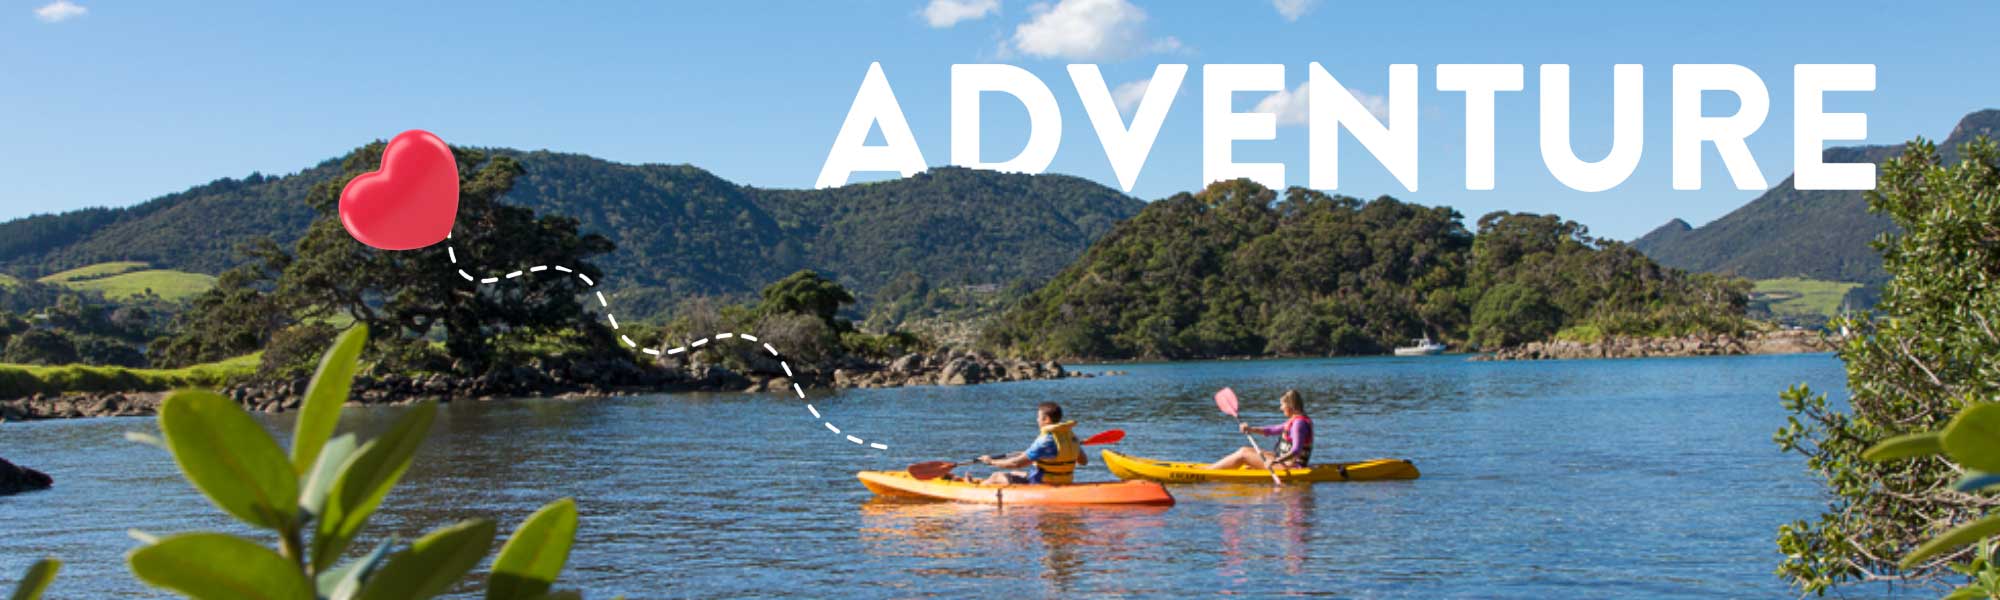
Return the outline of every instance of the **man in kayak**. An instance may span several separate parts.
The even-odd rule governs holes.
[[[1033,465],[1029,471],[996,471],[984,482],[989,485],[1034,484],[1064,485],[1072,482],[1075,469],[1088,463],[1073,432],[1075,421],[1063,421],[1062,407],[1053,402],[1043,402],[1038,407],[1037,420],[1041,433],[1024,452],[1001,457],[981,456],[976,459],[980,463],[1002,469],[1016,469]]]
[[[1276,452],[1258,452],[1255,448],[1246,446],[1210,465],[1209,469],[1235,469],[1239,468],[1262,469],[1268,464],[1275,469],[1308,467],[1313,445],[1313,423],[1304,410],[1302,397],[1297,390],[1287,390],[1280,399],[1280,406],[1287,419],[1284,423],[1265,427],[1251,427],[1246,424],[1239,424],[1239,429],[1245,433],[1256,433],[1267,436],[1279,436],[1281,440]]]

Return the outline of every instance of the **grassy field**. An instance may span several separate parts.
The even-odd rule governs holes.
[[[76,365],[50,366],[0,364],[0,397],[16,398],[30,396],[38,393],[57,394],[67,392],[160,391],[185,387],[217,387],[247,378],[257,371],[261,354],[251,354],[214,363],[209,363],[178,369],[140,369]]]
[[[99,292],[109,299],[122,299],[146,295],[149,290],[167,300],[181,300],[195,296],[213,287],[215,278],[209,275],[162,269],[150,269],[148,264],[139,262],[111,262],[96,264],[47,276],[37,280],[43,283],[59,285],[73,289]]]
[[[1756,280],[1751,298],[1752,302],[1765,302],[1773,314],[1780,317],[1837,316],[1841,309],[1843,299],[1850,290],[1861,286],[1856,283],[1829,281],[1795,278]]]
[[[143,262],[134,262],[126,261],[100,263],[60,272],[40,278],[39,282],[49,284],[63,284],[80,281],[102,278],[125,273],[147,269],[149,265]]]

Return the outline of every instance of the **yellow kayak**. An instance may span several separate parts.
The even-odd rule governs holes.
[[[1115,476],[1125,480],[1144,480],[1171,483],[1249,483],[1270,482],[1271,473],[1264,469],[1212,470],[1203,464],[1166,462],[1122,455],[1105,449],[1102,454],[1104,464]],[[1421,474],[1410,461],[1399,459],[1376,459],[1358,462],[1319,464],[1308,468],[1278,469],[1275,473],[1286,483],[1302,483],[1417,479]]]

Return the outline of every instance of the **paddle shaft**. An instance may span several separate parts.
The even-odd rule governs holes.
[[[959,466],[976,462],[977,458],[961,462],[942,462],[920,463],[913,465],[907,470],[914,477],[920,480],[932,479],[946,475]],[[1120,442],[1124,436],[1124,431],[1115,429],[1099,433],[1081,442],[1078,446],[1109,444]]]
[[[1258,452],[1261,462],[1263,462],[1275,485],[1282,486],[1283,484],[1281,479],[1276,473],[1271,461],[1262,457],[1262,451],[1254,436],[1245,432],[1246,439],[1249,441],[1254,451]],[[1239,426],[1244,425],[1244,422],[1238,419]]]

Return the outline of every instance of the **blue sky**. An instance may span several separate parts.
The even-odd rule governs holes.
[[[1669,176],[1669,71],[1674,63],[1737,63],[1753,68],[1771,89],[1772,115],[1748,143],[1772,185],[1791,173],[1791,65],[1798,63],[1877,63],[1876,92],[1831,94],[1827,110],[1869,113],[1869,143],[1897,143],[1917,135],[1941,138],[1964,112],[2000,105],[2000,78],[1994,77],[2000,2],[1938,2],[1911,9],[1878,2],[1519,2],[1494,4],[1258,1],[1195,3],[1096,0],[1099,19],[1061,19],[1063,5],[1003,0],[897,0],[761,3],[549,2],[323,3],[0,0],[0,219],[100,205],[127,205],[224,176],[290,172],[408,128],[427,128],[453,143],[571,151],[623,162],[692,163],[744,184],[803,188],[813,184],[869,62],[881,61],[929,163],[949,161],[948,74],[953,63],[1006,62],[1034,71],[1055,93],[1065,121],[1061,148],[1050,170],[1117,184],[1063,66],[1073,62],[1100,63],[1111,86],[1145,79],[1159,62],[1194,65],[1133,193],[1150,200],[1200,186],[1200,64],[1283,63],[1290,87],[1305,83],[1307,63],[1317,61],[1359,94],[1382,94],[1390,63],[1420,64],[1421,191],[1408,194],[1351,139],[1342,148],[1341,194],[1384,195],[1459,208],[1470,221],[1491,210],[1554,212],[1581,221],[1601,235],[1628,240],[1675,216],[1700,225],[1756,196],[1733,188],[1713,149],[1706,149],[1703,191],[1672,191]],[[1639,170],[1618,189],[1595,194],[1566,190],[1542,166],[1537,139],[1536,64],[1571,64],[1575,147],[1592,161],[1610,148],[1610,67],[1631,62],[1646,66],[1646,141]],[[1465,191],[1462,95],[1436,92],[1433,65],[1441,63],[1527,64],[1527,90],[1498,98],[1497,190]],[[1288,124],[1275,141],[1237,143],[1238,161],[1283,160],[1292,184],[1305,183],[1306,128]],[[989,160],[1011,155],[1025,140],[1023,108],[989,95],[984,136]],[[1264,96],[1242,93],[1236,107],[1248,111]],[[1733,112],[1733,101],[1721,101],[1711,114]]]

